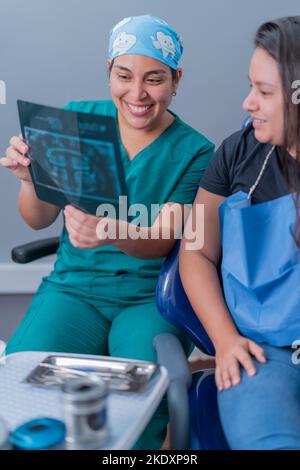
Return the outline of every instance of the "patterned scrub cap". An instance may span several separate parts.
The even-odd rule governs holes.
[[[110,32],[109,51],[109,59],[112,60],[117,57],[122,55],[129,54],[142,55],[150,57],[163,63],[175,70],[177,70],[179,62],[183,52],[183,43],[180,35],[165,22],[165,21],[151,15],[138,16],[125,18],[118,23]]]

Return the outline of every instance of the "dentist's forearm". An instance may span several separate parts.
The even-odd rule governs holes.
[[[60,212],[60,208],[56,206],[42,201],[37,198],[34,187],[32,183],[28,181],[21,180],[21,187],[19,195],[18,202],[19,211],[22,217],[27,224],[32,228],[36,230],[42,229],[52,224],[55,220]]]
[[[114,246],[115,246],[128,255],[131,256],[142,259],[155,259],[164,257],[168,255],[173,246],[175,242],[174,238],[170,237],[164,239],[160,230],[153,231],[150,227],[140,227],[140,238],[135,239],[130,236],[130,231],[128,230],[126,239],[119,239],[114,242]],[[131,226],[128,224],[128,228]],[[134,231],[136,234],[136,229]]]

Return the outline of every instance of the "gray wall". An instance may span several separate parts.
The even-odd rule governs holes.
[[[0,0],[0,79],[7,83],[7,105],[0,105],[0,156],[5,152],[10,136],[19,133],[15,99],[20,98],[51,105],[63,106],[68,100],[108,98],[108,91],[105,64],[109,29],[121,18],[132,15],[151,13],[163,18],[180,31],[184,39],[185,51],[183,60],[184,76],[181,88],[174,102],[173,109],[192,125],[204,133],[217,144],[240,125],[242,117],[241,103],[248,89],[247,75],[249,59],[251,55],[253,34],[260,23],[268,19],[291,14],[299,14],[300,0],[250,0],[187,0],[183,1],[151,0],[110,0],[109,2],[97,0]],[[10,247],[30,240],[58,233],[61,221],[41,232],[35,232],[27,227],[18,215],[17,206],[18,181],[4,169],[0,168],[0,264],[9,262]]]

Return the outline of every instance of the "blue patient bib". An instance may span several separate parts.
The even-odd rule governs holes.
[[[274,200],[251,206],[251,190],[249,195],[243,192],[239,192],[227,198],[219,208],[222,244],[223,248],[222,271],[223,286],[227,305],[237,327],[241,334],[257,342],[266,342],[275,346],[287,346],[300,339],[300,275],[299,250],[293,238],[296,220],[296,211],[294,201],[295,195],[289,194]]]

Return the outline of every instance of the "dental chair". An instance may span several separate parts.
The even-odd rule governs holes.
[[[203,370],[191,374],[185,354],[179,340],[171,334],[163,334],[156,337],[154,341],[159,363],[167,368],[169,375],[170,383],[168,391],[168,401],[170,421],[170,448],[176,450],[229,450],[219,418],[217,403],[217,390],[215,382],[213,369]],[[164,318],[186,333],[200,350],[208,356],[214,356],[214,348],[212,343],[192,308],[184,291],[179,274],[179,263],[178,256],[180,241],[178,241],[162,267],[157,286],[156,295],[158,309]]]

